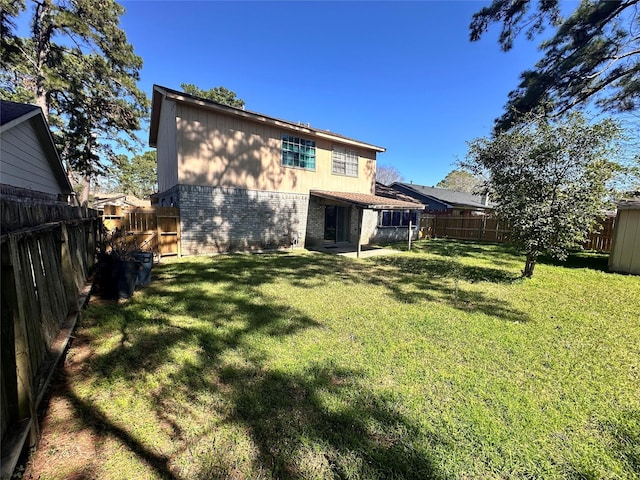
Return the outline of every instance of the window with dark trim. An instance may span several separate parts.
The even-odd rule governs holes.
[[[358,175],[358,153],[341,147],[334,147],[332,153],[332,170],[333,174],[352,176],[357,177]]]
[[[302,168],[311,170],[315,170],[316,148],[316,142],[314,141],[288,135],[282,135],[282,165],[286,166]]]
[[[402,211],[398,210],[383,210],[379,212],[379,217],[378,226],[386,227],[391,226],[408,226],[410,220],[413,227],[417,224],[418,216],[418,212],[406,210]]]

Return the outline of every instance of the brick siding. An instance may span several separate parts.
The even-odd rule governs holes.
[[[243,189],[219,187],[179,185],[179,201],[181,224],[181,241],[182,253],[188,255],[204,254],[243,250],[248,251],[263,250],[286,247],[303,247],[306,231],[309,196],[302,194],[258,191]]]

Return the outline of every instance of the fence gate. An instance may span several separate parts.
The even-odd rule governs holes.
[[[175,255],[180,256],[180,224],[179,207],[123,207],[106,205],[102,215],[103,226],[108,232],[117,229],[123,233],[127,243],[135,244],[138,249],[151,252],[158,255],[158,257]]]

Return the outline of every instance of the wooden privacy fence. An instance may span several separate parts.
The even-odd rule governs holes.
[[[585,250],[593,250],[603,252],[610,252],[611,250],[615,226],[616,220],[616,216],[607,216],[599,223],[602,227],[601,231],[591,233],[583,246]]]
[[[102,217],[102,223],[105,230],[111,232],[117,229],[123,234],[127,243],[135,244],[136,249],[152,252],[160,257],[171,255],[180,256],[180,226],[179,207],[123,207],[106,205]]]
[[[501,222],[498,218],[494,217],[480,216],[442,216],[422,215],[420,221],[419,238],[447,238],[505,243],[508,241],[508,236],[509,230],[505,222]]]
[[[38,424],[36,413],[54,369],[65,348],[77,320],[83,297],[87,293],[85,285],[88,274],[94,265],[98,219],[97,212],[64,205],[28,205],[17,202],[2,200],[1,260],[2,264],[1,315],[1,346],[0,391],[1,403],[0,422],[2,437],[1,475],[3,479],[11,476],[19,456],[27,441],[29,446],[36,445],[38,437]]]
[[[502,243],[508,243],[510,230],[509,225],[495,217],[477,216],[457,216],[451,215],[443,216],[423,215],[420,220],[419,238],[445,238]],[[601,222],[602,230],[591,233],[583,246],[587,250],[595,250],[605,252],[610,251],[615,223],[615,217],[605,217]]]

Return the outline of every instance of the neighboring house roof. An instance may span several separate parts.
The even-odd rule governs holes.
[[[151,205],[150,200],[142,200],[132,195],[126,195],[122,193],[112,193],[110,194],[97,194],[94,196],[93,205],[94,208],[105,205],[130,206],[138,206],[142,207]]]
[[[326,130],[316,129],[307,124],[301,124],[268,116],[263,114],[233,107],[158,85],[154,85],[153,90],[151,119],[149,141],[150,147],[156,147],[157,143],[162,101],[165,98],[186,104],[215,111],[245,119],[268,124],[287,130],[305,134],[309,136],[331,140],[357,147],[368,149],[377,152],[386,152],[385,148],[363,142]]]
[[[376,182],[375,187],[375,194],[378,196],[394,199],[417,204],[421,207],[425,207],[418,200],[397,190],[394,189],[390,186],[385,185],[379,182]]]
[[[421,210],[424,206],[414,201],[409,202],[381,196],[361,193],[339,192],[311,190],[309,194],[322,198],[344,202],[366,209],[379,210]]]
[[[419,199],[422,197],[426,198],[430,198],[445,204],[451,208],[493,209],[496,205],[490,201],[486,204],[482,202],[482,196],[469,194],[441,188],[429,187],[415,184],[399,182],[394,182],[390,187],[399,186],[405,192]]]
[[[29,121],[37,136],[40,145],[48,163],[62,193],[69,195],[73,193],[73,189],[70,183],[65,169],[56,147],[47,121],[41,108],[37,106],[28,104],[20,103],[4,100],[0,100],[0,134],[4,134],[15,127]]]

